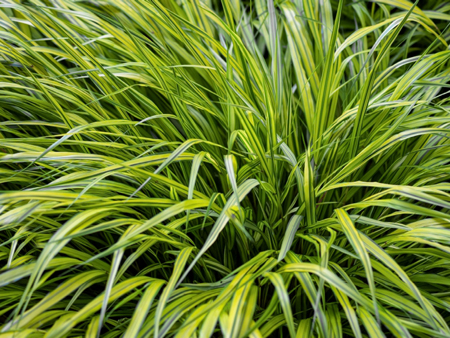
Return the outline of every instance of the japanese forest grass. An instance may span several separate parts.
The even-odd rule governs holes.
[[[414,4],[404,0],[343,1],[131,0],[78,1],[66,0],[2,0],[0,8],[0,338],[121,337],[450,337],[450,281],[450,140],[450,47],[450,3],[432,0]]]

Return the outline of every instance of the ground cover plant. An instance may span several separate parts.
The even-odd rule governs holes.
[[[313,0],[247,1],[225,0],[1,0],[0,5],[0,338],[127,337],[449,337],[450,307],[450,166],[450,61],[450,2],[433,0],[414,3],[404,0],[343,1]]]

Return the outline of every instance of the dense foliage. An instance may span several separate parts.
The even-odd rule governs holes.
[[[450,48],[450,2],[429,0],[413,4],[406,0],[339,1],[317,0],[1,0],[0,7],[0,338],[123,337],[450,337],[450,281]]]

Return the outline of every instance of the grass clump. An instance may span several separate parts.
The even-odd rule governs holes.
[[[113,0],[3,0],[0,5],[0,268],[0,338],[120,337],[450,337],[450,279],[449,86],[450,74],[450,5],[445,1],[432,0],[414,4],[404,0],[343,1]]]

